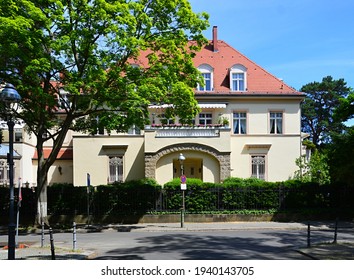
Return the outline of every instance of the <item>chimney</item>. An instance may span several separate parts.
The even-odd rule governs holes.
[[[214,52],[218,52],[218,46],[217,31],[217,26],[213,26],[213,50]]]

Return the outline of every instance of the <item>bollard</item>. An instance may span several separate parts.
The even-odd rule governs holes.
[[[337,217],[335,224],[334,239],[333,243],[336,244],[337,242],[337,238],[338,224],[338,219]]]
[[[54,245],[53,232],[52,228],[49,228],[50,238],[51,254],[51,259],[54,260],[55,260],[55,250]]]
[[[73,222],[73,249],[75,252],[76,248],[76,224],[77,223]]]
[[[41,229],[41,247],[45,246],[44,245],[44,222],[42,222]]]
[[[310,234],[311,236],[310,229],[310,223],[308,223],[307,238],[307,247],[310,248],[311,246],[311,239]]]

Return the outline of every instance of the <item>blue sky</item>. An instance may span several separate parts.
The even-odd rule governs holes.
[[[344,78],[348,86],[354,88],[354,0],[339,0],[335,1],[323,0],[196,0],[190,0],[194,12],[206,11],[209,15],[210,28],[204,34],[206,38],[211,39],[212,35],[212,26],[218,26],[218,39],[226,42],[256,63],[277,77],[283,79],[285,83],[299,90],[303,85],[315,81],[321,81],[323,77],[330,75],[335,79]]]

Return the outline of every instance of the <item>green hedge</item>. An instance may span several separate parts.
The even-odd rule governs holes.
[[[124,183],[118,183],[110,185],[102,185],[94,187],[74,187],[68,184],[59,184],[53,185],[48,188],[48,212],[52,215],[83,215],[95,213],[102,215],[107,215],[123,213],[139,213],[149,211],[155,209],[156,200],[161,188],[154,180],[137,180]]]
[[[294,180],[282,182],[266,182],[261,180],[253,179],[227,178],[223,184],[207,183],[197,179],[187,179],[187,189],[185,193],[185,205],[188,212],[195,213],[216,212],[214,211],[224,212],[238,210],[270,210],[274,211],[285,210],[296,211],[303,209],[350,209],[354,209],[354,188],[335,185],[320,186],[313,183],[304,183]],[[87,187],[75,187],[69,184],[58,184],[48,187],[48,214],[55,216],[62,215],[88,215],[99,216],[108,215],[112,217],[116,215],[137,214],[139,215],[152,212],[167,212],[180,211],[182,204],[182,195],[179,179],[175,179],[162,186],[158,185],[154,180],[140,180],[110,185],[103,185],[89,188],[89,193]],[[33,221],[36,213],[36,194],[30,189],[22,189],[22,199],[21,217],[27,216]],[[0,187],[0,224],[6,224],[8,220],[9,188]],[[15,189],[15,203],[17,203],[17,193]]]
[[[282,182],[268,182],[253,178],[246,179],[236,178],[227,178],[223,184],[219,184],[205,183],[200,180],[194,179],[188,179],[185,194],[186,209],[191,212],[206,211],[223,210],[256,209],[260,210],[275,209],[293,209],[338,207],[345,208],[349,208],[354,206],[354,188],[342,186],[330,185],[321,186],[316,183],[303,183],[297,180],[290,180]],[[165,198],[165,210],[176,210],[180,208],[182,199],[179,179],[175,179],[165,185],[163,191]]]
[[[36,202],[36,195],[31,188],[21,188],[22,198],[20,212],[20,221],[24,220],[33,222],[36,214],[37,205]],[[9,219],[9,203],[10,205],[9,197],[10,195],[8,187],[0,187],[0,224],[4,225],[8,223]],[[15,188],[14,193],[14,199],[15,211],[17,211],[18,201],[18,188]]]
[[[215,184],[205,183],[199,179],[195,179],[189,178],[187,181],[187,189],[185,192],[185,206],[188,211],[192,211],[196,212],[199,211],[212,210],[216,210],[215,206],[215,202],[217,198],[215,193],[209,190],[215,186]],[[166,210],[176,210],[180,209],[182,205],[181,184],[179,179],[174,179],[164,185],[163,192],[166,196],[168,194],[170,195],[167,200]]]
[[[253,178],[246,179],[234,178],[229,178],[224,181],[224,187],[223,198],[225,205],[225,207],[229,209],[233,208],[240,209],[264,209],[279,208],[279,194],[277,190],[279,189],[279,185],[277,183],[267,182],[259,179]]]

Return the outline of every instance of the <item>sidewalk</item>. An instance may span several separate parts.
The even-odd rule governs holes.
[[[307,224],[303,223],[288,223],[266,222],[232,222],[230,223],[184,223],[183,229],[179,223],[157,224],[143,224],[92,226],[78,228],[77,231],[82,232],[103,231],[112,230],[120,232],[131,232],[135,231],[156,232],[172,232],[195,231],[216,231],[233,230],[233,231],[248,230],[307,230]],[[294,250],[310,259],[327,260],[354,260],[354,243],[339,241],[335,244],[331,243],[317,244],[313,244],[308,248],[294,248]],[[48,246],[41,248],[39,243],[33,244],[20,244],[22,248],[16,249],[16,259],[37,260],[52,260],[52,249]],[[78,250],[74,251],[68,248],[63,248],[55,246],[55,260],[79,260],[92,259],[96,256],[94,251],[86,251]],[[311,225],[311,230],[333,230],[331,223],[312,222]],[[7,260],[7,250],[0,247],[0,260]],[[342,223],[340,228],[354,229],[354,223]]]

